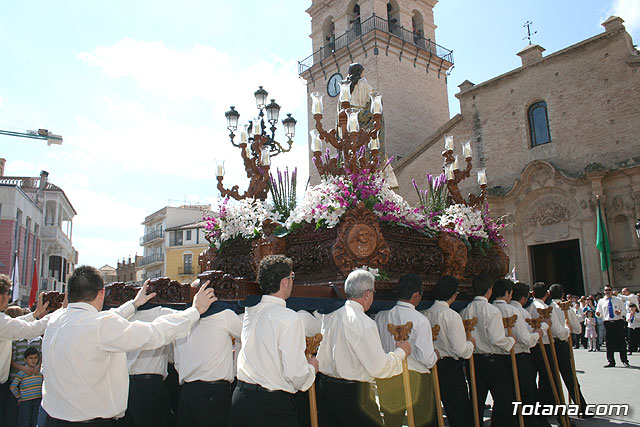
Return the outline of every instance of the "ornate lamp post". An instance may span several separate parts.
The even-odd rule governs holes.
[[[635,225],[635,228],[638,239],[640,239],[640,219],[638,219]]]
[[[378,153],[380,148],[378,133],[381,128],[382,108],[381,95],[376,92],[371,92],[371,111],[373,119],[373,126],[369,129],[360,129],[358,118],[359,109],[351,107],[350,101],[351,97],[349,81],[342,81],[340,91],[339,100],[341,108],[338,115],[338,128],[327,131],[323,128],[321,121],[323,116],[322,94],[318,92],[311,93],[312,103],[312,112],[317,128],[310,131],[311,139],[311,150],[314,156],[313,161],[320,175],[344,175],[350,172],[354,173],[366,169],[372,171],[378,169],[379,165]],[[337,156],[332,158],[327,155],[322,156],[322,140],[337,150]],[[369,148],[370,156],[366,156],[366,147]]]
[[[484,203],[486,199],[486,188],[487,184],[486,175],[486,169],[483,168],[478,171],[478,183],[481,188],[481,194],[477,196],[473,194],[469,194],[468,203],[464,198],[460,192],[458,185],[462,180],[470,177],[470,172],[472,168],[472,151],[470,141],[465,142],[462,147],[463,151],[463,155],[467,164],[465,169],[461,170],[458,163],[458,156],[453,156],[454,146],[454,140],[452,135],[445,135],[445,149],[442,153],[444,161],[443,167],[447,181],[447,186],[452,199],[459,204],[464,204],[468,206],[478,207]]]
[[[292,139],[295,135],[296,120],[290,114],[282,121],[287,141],[284,147],[275,139],[276,126],[279,117],[280,107],[273,98],[267,105],[268,92],[261,85],[254,94],[258,111],[258,116],[250,121],[240,132],[240,140],[238,144],[234,140],[238,125],[240,114],[233,105],[225,114],[231,145],[240,148],[240,154],[243,160],[247,176],[250,180],[249,186],[246,192],[242,195],[238,193],[239,186],[235,185],[229,190],[225,188],[222,183],[224,175],[224,166],[222,162],[217,165],[217,177],[218,183],[217,187],[223,197],[227,196],[239,200],[246,198],[257,198],[262,200],[266,199],[268,187],[269,173],[271,158],[281,153],[290,151],[293,143]]]

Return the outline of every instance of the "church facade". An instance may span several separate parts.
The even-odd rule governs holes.
[[[493,217],[503,217],[509,225],[504,231],[511,263],[519,280],[528,283],[539,281],[563,284],[569,292],[579,294],[599,292],[610,279],[613,286],[640,290],[640,242],[633,229],[640,215],[640,53],[636,49],[620,18],[612,17],[603,23],[604,32],[560,51],[544,56],[542,46],[530,45],[518,53],[523,66],[480,84],[464,81],[457,96],[462,111],[395,165],[400,193],[411,202],[418,201],[410,181],[424,182],[425,173],[441,170],[444,135],[454,135],[457,154],[461,152],[461,143],[471,140],[476,168],[485,167],[487,171],[489,202]],[[606,222],[612,253],[612,264],[607,273],[601,271],[599,253],[596,248],[596,212],[599,200]],[[478,188],[473,175],[460,188],[477,193]]]
[[[363,0],[357,1],[315,0],[307,11],[311,17],[313,54],[299,63],[299,73],[307,82],[308,92],[324,92],[324,126],[335,124],[337,101],[334,84],[345,76],[350,62],[361,62],[370,85],[383,94],[386,155],[397,157],[394,167],[399,187],[397,191],[411,203],[418,202],[411,180],[424,184],[426,174],[442,171],[444,135],[454,135],[457,154],[461,154],[461,142],[471,141],[475,170],[486,167],[490,209],[494,217],[502,217],[509,226],[503,231],[512,268],[522,282],[562,283],[569,292],[579,294],[598,293],[609,279],[614,287],[640,290],[640,242],[633,228],[640,213],[640,55],[619,17],[612,17],[603,23],[604,32],[560,51],[543,56],[544,48],[531,44],[518,53],[523,66],[479,84],[464,81],[457,96],[461,112],[450,119],[446,91],[446,77],[454,62],[450,51],[435,43],[434,0]],[[612,264],[608,271],[602,273],[596,243],[596,212],[599,201],[605,218],[612,251]],[[474,178],[461,182],[463,192],[480,192]],[[309,129],[316,127],[309,104]],[[317,171],[310,165],[311,180],[317,182]]]

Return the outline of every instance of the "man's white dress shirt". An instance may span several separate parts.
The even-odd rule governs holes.
[[[135,350],[127,353],[127,362],[129,375],[148,374],[157,374],[162,375],[165,380],[168,374],[167,368],[169,360],[170,344],[168,345],[149,350]],[[173,309],[158,306],[147,310],[137,310],[129,320],[134,321],[151,322],[161,315],[174,313]]]
[[[376,322],[365,314],[363,306],[354,300],[347,300],[344,306],[333,312],[323,316],[322,328],[323,340],[320,345],[317,356],[321,373],[331,377],[362,382],[373,382],[375,378],[389,378],[402,373],[402,361],[405,357],[405,353],[400,347],[388,353],[383,349]]]
[[[539,341],[538,334],[533,332],[533,328],[526,321],[526,319],[530,319],[532,317],[528,310],[526,309],[517,301],[512,300],[509,304],[516,309],[517,314],[521,317],[527,328],[528,332],[529,332],[535,335],[535,343],[531,347],[527,347],[524,342],[516,341],[515,348],[516,354],[521,353],[530,353],[530,349],[536,345]],[[540,327],[543,332],[543,338],[545,334],[546,335],[549,325],[543,322]]]
[[[488,302],[487,298],[480,296],[476,296],[461,312],[461,317],[466,320],[476,317],[478,322],[475,328],[471,333],[476,342],[474,353],[479,354],[508,354],[515,342],[514,338],[506,336],[501,314],[499,310]]]
[[[569,333],[563,339],[564,333],[561,335],[556,335],[554,330],[554,340],[557,339],[564,341],[568,339],[570,333],[579,334],[581,333],[582,329],[580,322],[575,312],[571,308],[567,312],[567,317],[565,318],[564,312],[557,303],[562,302],[563,301],[559,299],[553,299],[551,305],[553,307],[552,316],[554,323],[556,319],[560,322]],[[566,326],[567,322],[568,318],[568,323],[571,327],[571,330]]]
[[[242,330],[242,320],[231,310],[227,309],[209,316],[200,318],[195,324],[187,336],[176,340],[173,345],[174,351],[175,367],[179,375],[179,383],[201,381],[211,382],[221,380],[232,382],[235,376],[232,348],[232,337],[239,341]]]
[[[252,307],[246,307],[241,334],[242,348],[238,354],[237,369],[237,379],[246,383],[257,384],[270,390],[280,390],[295,394],[299,390],[306,391],[315,380],[315,369],[307,360],[305,354],[306,345],[305,334],[305,326],[301,317],[293,310],[286,308],[286,300],[270,295],[263,295],[260,303]]]
[[[516,307],[511,305],[505,301],[497,298],[492,304],[500,311],[502,318],[508,317],[517,316],[516,322],[512,330],[512,334],[516,341],[514,351],[516,354],[526,352],[530,352],[530,348],[536,345],[539,337],[537,333],[533,333],[528,329],[527,324],[523,317],[522,312]],[[502,351],[498,354],[508,354],[509,352]],[[508,333],[507,329],[505,327],[505,333]]]
[[[628,312],[629,310],[629,304],[634,304],[637,306],[636,307],[640,308],[638,297],[638,296],[634,294],[624,295],[620,293],[618,296],[620,298],[624,301],[625,301],[625,307]]]
[[[634,314],[630,312],[626,314],[626,319],[628,326],[628,328],[632,329],[636,329],[640,328],[640,314],[637,310]]]
[[[599,317],[605,321],[625,319],[626,313],[626,309],[624,301],[622,299],[615,296],[610,297],[614,313],[613,317],[610,316],[609,309],[609,298],[604,297],[599,300],[597,305],[596,312],[599,313]],[[616,310],[620,310],[620,314],[616,314]]]
[[[442,301],[436,300],[430,308],[422,312],[428,319],[432,326],[439,325],[440,331],[435,342],[435,347],[440,354],[440,358],[450,357],[456,360],[461,359],[467,359],[471,357],[474,347],[472,342],[467,340],[462,319],[459,314],[452,309],[446,301]]]
[[[390,323],[396,325],[403,325],[409,322],[413,322],[413,327],[409,336],[408,341],[410,343],[412,351],[407,359],[408,369],[420,373],[428,373],[430,368],[434,366],[437,361],[437,356],[434,350],[431,325],[428,319],[416,310],[414,306],[408,302],[398,301],[396,305],[390,310],[382,311],[378,313],[375,320],[377,324],[380,335],[383,348],[387,353],[396,350],[396,341],[392,335],[388,330],[387,325]]]
[[[12,357],[12,341],[22,339],[33,339],[43,334],[49,320],[50,316],[46,316],[40,320],[36,320],[31,313],[17,318],[13,318],[0,311],[0,383],[5,383],[9,377],[10,369],[10,364]]]
[[[142,349],[152,349],[161,347],[186,334],[200,315],[194,306],[184,311],[159,317],[152,322],[128,321],[135,312],[134,302],[130,301],[116,309],[98,312],[92,305],[82,302],[70,303],[66,309],[52,314],[43,341],[43,374],[44,378],[42,406],[49,415],[55,418],[70,421],[84,421],[96,418],[119,418],[124,415],[127,405],[129,383],[126,352]]]
[[[302,319],[305,325],[305,335],[308,337],[313,336],[321,332],[321,314],[318,318],[313,314],[312,314],[305,310],[300,310],[296,312]]]
[[[550,319],[552,323],[550,327],[554,338],[564,341],[568,339],[570,332],[569,328],[565,324],[564,314],[562,312],[558,307],[554,307],[551,313]],[[538,308],[545,309],[549,307],[542,299],[534,298],[533,302],[528,308],[529,312],[534,319],[539,317]],[[543,337],[543,344],[550,344],[548,334],[546,332]]]

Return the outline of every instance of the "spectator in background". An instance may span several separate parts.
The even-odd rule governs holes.
[[[17,373],[10,386],[11,392],[18,402],[18,414],[17,427],[35,427],[37,422],[38,414],[42,396],[42,390],[43,376],[39,371],[40,355],[40,351],[34,347],[29,347],[24,353],[24,360],[32,372],[28,373],[21,371]]]
[[[637,352],[639,347],[640,339],[640,315],[638,312],[638,306],[633,303],[629,303],[629,311],[626,317],[628,327],[629,339],[629,356],[633,352]]]
[[[625,367],[629,367],[626,349],[626,344],[624,334],[625,320],[626,310],[624,302],[619,298],[613,295],[613,289],[608,285],[604,287],[605,297],[600,300],[596,309],[596,315],[601,318],[604,322],[607,344],[607,357],[608,363],[605,367],[615,367],[614,353],[619,351],[621,361]]]
[[[597,338],[596,327],[597,323],[594,314],[594,310],[587,310],[584,325],[585,323],[585,336],[588,341],[589,348],[588,352],[597,351],[596,346]]]

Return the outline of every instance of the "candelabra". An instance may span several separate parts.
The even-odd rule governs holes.
[[[276,125],[278,120],[280,106],[272,98],[270,103],[266,104],[268,93],[261,85],[254,95],[259,113],[257,117],[246,124],[240,132],[240,143],[234,141],[240,115],[233,105],[225,114],[230,140],[232,145],[239,148],[247,176],[250,180],[248,188],[244,194],[238,194],[239,186],[235,185],[229,190],[225,188],[222,183],[224,175],[224,161],[217,164],[217,177],[218,183],[217,187],[223,197],[231,197],[237,200],[248,198],[266,199],[269,183],[269,171],[271,158],[281,153],[290,151],[293,143],[292,139],[295,135],[295,126],[297,122],[289,113],[282,122],[287,140],[286,148],[275,140]]]
[[[322,93],[316,92],[311,93],[312,103],[312,112],[317,128],[310,131],[311,139],[311,150],[313,154],[313,161],[320,175],[344,175],[348,173],[356,173],[362,170],[376,171],[380,165],[378,155],[380,148],[380,143],[378,139],[378,133],[381,128],[382,108],[381,94],[375,92],[371,92],[371,111],[373,119],[373,126],[369,129],[361,129],[358,120],[359,108],[351,108],[350,81],[342,81],[340,85],[340,93],[339,98],[340,108],[337,127],[328,131],[324,129],[321,122],[323,115]],[[322,140],[338,151],[336,157],[330,157],[328,152],[323,159],[322,150]],[[370,154],[367,158],[366,151],[367,146]]]
[[[470,172],[472,168],[472,151],[470,141],[465,142],[462,147],[463,155],[467,164],[464,170],[460,169],[457,155],[453,156],[454,148],[454,140],[452,135],[445,135],[445,149],[442,153],[444,160],[443,167],[447,181],[447,187],[450,195],[455,203],[475,207],[481,207],[484,203],[486,199],[486,169],[483,168],[478,171],[478,183],[482,189],[479,197],[472,193],[469,194],[468,201],[465,200],[460,191],[458,184],[463,180],[470,177]]]

